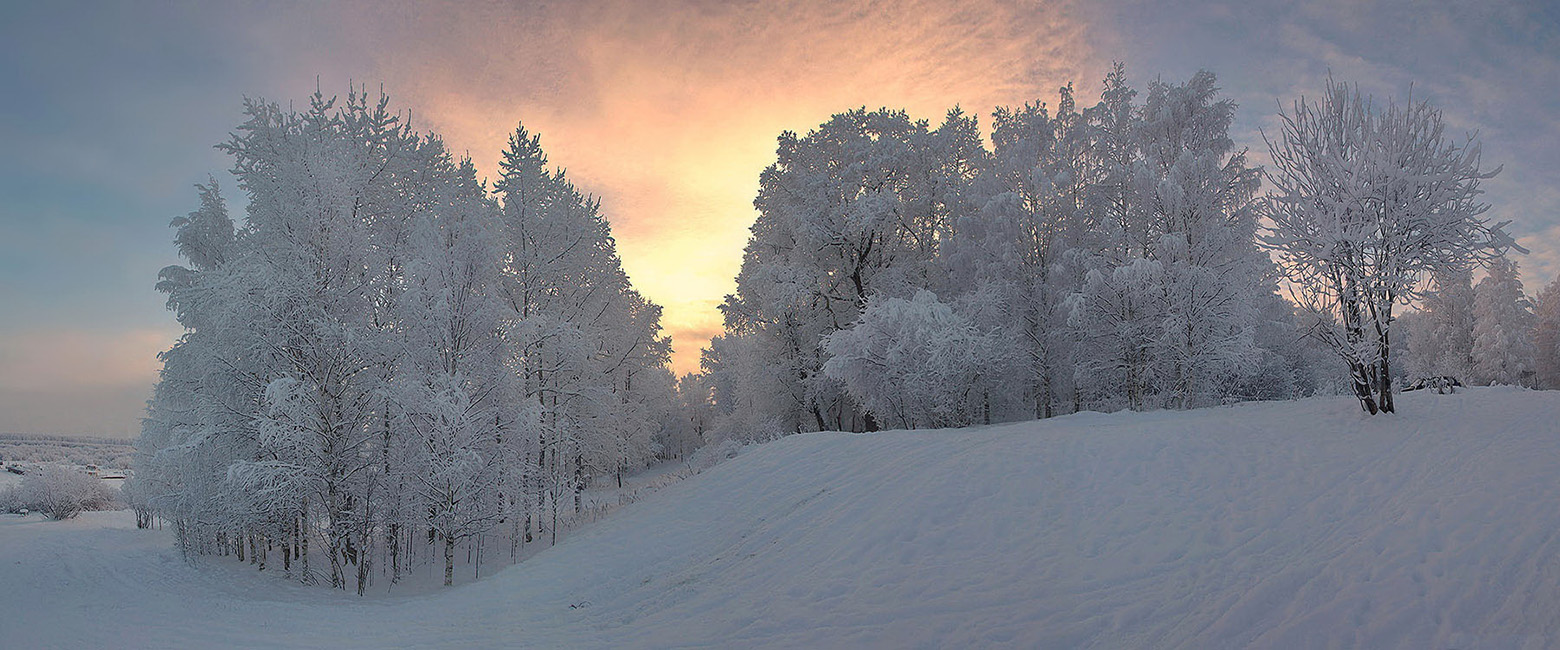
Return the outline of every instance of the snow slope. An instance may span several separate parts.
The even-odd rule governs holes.
[[[523,563],[472,584],[429,595],[360,598],[223,566],[194,568],[177,559],[164,532],[134,531],[127,513],[91,513],[67,523],[0,517],[0,647],[631,647],[1542,648],[1560,644],[1560,394],[1477,388],[1454,395],[1405,394],[1398,415],[1365,419],[1351,400],[1338,398],[1179,412],[1092,414],[972,430],[800,435],[773,442],[645,498]]]

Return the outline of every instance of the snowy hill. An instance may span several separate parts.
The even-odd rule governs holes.
[[[1398,415],[1365,419],[1352,400],[1339,398],[1179,412],[1092,414],[972,430],[798,435],[771,443],[648,497],[513,568],[454,590],[418,596],[357,597],[254,575],[235,581],[226,566],[196,570],[180,561],[163,533],[135,531],[126,513],[92,513],[67,523],[0,517],[0,647],[497,647],[567,647],[1526,648],[1560,644],[1560,393],[1476,388],[1456,395],[1405,394]]]

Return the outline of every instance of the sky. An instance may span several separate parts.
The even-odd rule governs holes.
[[[235,209],[244,205],[217,145],[239,123],[243,96],[299,105],[317,88],[343,96],[352,83],[384,90],[420,131],[434,131],[491,177],[507,135],[523,122],[573,182],[601,199],[627,272],[644,295],[662,305],[677,372],[697,370],[699,349],[721,328],[716,304],[731,291],[752,220],[759,172],[775,158],[775,138],[784,130],[806,132],[835,113],[861,106],[901,108],[935,123],[954,105],[988,120],[994,106],[1056,100],[1056,88],[1072,81],[1083,104],[1097,100],[1100,81],[1113,61],[1123,62],[1135,87],[1157,78],[1178,83],[1207,68],[1239,107],[1232,137],[1264,163],[1263,132],[1275,133],[1279,106],[1320,92],[1329,74],[1379,98],[1413,96],[1441,107],[1454,134],[1478,134],[1487,167],[1504,166],[1485,186],[1492,210],[1532,253],[1518,259],[1530,294],[1560,274],[1560,5],[1537,2],[1168,2],[1121,0],[830,2],[582,0],[574,2],[109,2],[0,2],[0,432],[134,436],[164,351],[182,331],[153,288],[158,269],[178,261],[167,222],[198,206],[193,184],[215,177]]]

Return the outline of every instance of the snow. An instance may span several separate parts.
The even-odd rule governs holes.
[[[758,447],[692,478],[664,487],[514,567],[455,589],[413,596],[356,596],[295,584],[219,561],[193,567],[177,557],[166,531],[137,531],[129,512],[89,513],[68,522],[0,516],[0,645],[11,647],[654,647],[1539,648],[1560,645],[1560,406],[1560,393],[1491,388],[1448,394],[1404,393],[1397,414],[1366,418],[1350,397],[1175,412],[1082,414],[1038,422],[960,430],[795,435]]]

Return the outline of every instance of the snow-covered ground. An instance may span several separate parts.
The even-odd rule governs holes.
[[[429,595],[360,597],[297,585],[227,565],[194,568],[178,559],[165,532],[136,531],[128,513],[88,513],[65,523],[0,516],[0,646],[24,648],[147,647],[678,647],[1515,648],[1560,647],[1560,394],[1476,388],[1456,395],[1405,394],[1398,415],[1365,419],[1345,397],[1178,412],[1075,415],[1043,422],[964,430],[791,436],[650,494],[523,563],[474,583]]]

